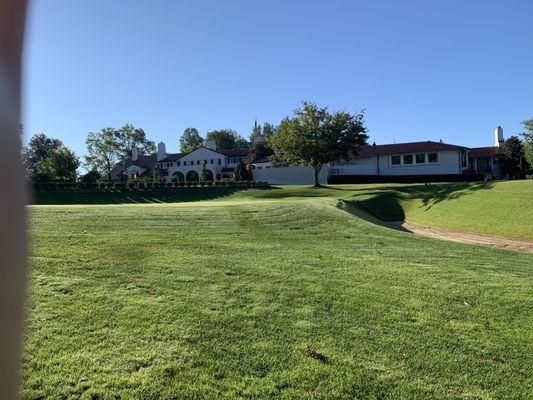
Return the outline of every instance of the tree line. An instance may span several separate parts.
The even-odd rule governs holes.
[[[332,112],[326,107],[320,107],[313,103],[303,102],[300,108],[295,109],[292,115],[285,118],[276,126],[266,123],[261,126],[256,122],[247,140],[232,129],[210,130],[203,138],[196,128],[189,127],[185,129],[179,140],[180,151],[185,153],[195,150],[207,141],[214,141],[217,149],[251,148],[248,162],[270,156],[272,161],[300,165],[310,165],[314,169],[315,185],[319,186],[318,177],[323,166],[331,162],[357,154],[367,143],[368,138],[364,120],[364,112],[350,113],[343,111]],[[83,165],[90,171],[82,177],[78,177],[77,170],[81,164],[79,157],[58,139],[48,137],[44,134],[34,135],[23,149],[23,159],[28,177],[33,181],[72,180],[79,178],[85,181],[95,181],[102,178],[111,179],[111,170],[118,165],[122,165],[131,159],[131,150],[135,147],[140,155],[153,154],[156,149],[155,143],[148,139],[145,131],[128,123],[117,129],[108,127],[96,132],[89,132],[86,141],[87,149]],[[503,147],[504,159],[502,167],[511,179],[523,178],[533,166],[533,119],[522,121],[523,131],[517,136],[512,136],[506,140]],[[246,169],[241,164],[236,172],[241,178],[247,175]]]

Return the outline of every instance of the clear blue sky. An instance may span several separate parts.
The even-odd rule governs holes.
[[[305,99],[333,108],[355,111],[365,108],[371,140],[379,143],[442,139],[446,142],[470,146],[493,145],[493,129],[499,124],[504,127],[506,137],[520,132],[520,121],[533,116],[533,1],[454,1],[403,1],[217,0],[164,1],[144,0],[32,0],[26,44],[23,120],[26,138],[38,132],[60,138],[80,155],[84,154],[86,133],[109,126],[118,127],[127,122],[143,128],[152,140],[167,142],[167,151],[177,151],[179,136],[186,126],[196,127],[201,133],[218,128],[232,128],[247,137],[256,116],[259,122],[277,123]]]

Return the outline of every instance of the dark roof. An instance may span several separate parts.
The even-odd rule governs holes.
[[[123,165],[119,165],[113,168],[111,172],[111,177],[120,177],[120,173],[130,166],[132,165],[136,165],[142,168],[146,169],[151,170],[157,161],[157,157],[156,153],[151,155],[139,155],[137,160],[135,161],[130,160]],[[145,173],[149,173],[146,170]]]
[[[355,157],[360,158],[369,157],[377,155],[384,155],[404,153],[412,153],[428,151],[462,150],[467,150],[468,148],[461,146],[449,144],[441,142],[426,141],[424,142],[416,142],[392,144],[380,145],[373,145],[363,148]]]
[[[165,155],[167,156],[163,159],[158,162],[172,162],[178,160],[188,154],[190,153],[170,153]]]
[[[471,158],[485,158],[494,157],[499,155],[503,155],[503,151],[501,148],[494,146],[490,146],[492,147],[485,147],[471,148],[471,155],[470,153]]]
[[[253,163],[266,163],[271,162],[270,157],[261,157],[263,158],[259,158],[253,161]]]
[[[242,157],[246,156],[250,153],[251,149],[249,148],[241,148],[237,149],[221,149],[213,150],[228,157]]]

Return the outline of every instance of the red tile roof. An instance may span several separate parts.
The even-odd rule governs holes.
[[[363,148],[355,157],[360,158],[369,157],[377,155],[384,155],[404,153],[413,153],[431,151],[460,150],[467,150],[467,147],[449,144],[441,142],[426,141],[424,142],[416,142],[392,144],[380,145],[373,145]]]
[[[471,158],[487,158],[494,157],[498,155],[503,155],[503,151],[501,148],[494,146],[490,146],[492,147],[485,147],[471,148],[471,155],[470,153]]]

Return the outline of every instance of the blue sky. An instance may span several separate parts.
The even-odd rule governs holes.
[[[277,123],[304,100],[351,112],[366,109],[366,120],[372,141],[379,143],[442,139],[446,142],[470,146],[492,145],[494,127],[503,125],[506,137],[520,132],[520,121],[533,116],[533,1],[454,1],[403,1],[217,0],[172,1],[138,0],[32,0],[26,38],[23,119],[26,138],[40,132],[60,138],[80,155],[84,154],[86,133],[109,126],[118,127],[128,121],[144,129],[152,140],[167,142],[167,151],[177,151],[179,137],[185,127],[194,126],[203,134],[211,129],[232,128],[247,137],[256,116],[259,122]]]

